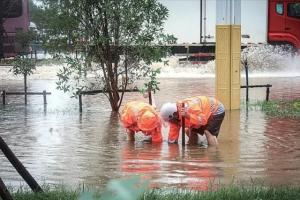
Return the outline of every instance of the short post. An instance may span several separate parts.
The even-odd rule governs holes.
[[[266,92],[266,101],[269,101],[269,97],[270,89],[269,90],[270,85],[267,85]]]
[[[182,120],[182,146],[185,146],[185,118],[183,114],[182,118],[181,122]],[[182,104],[182,108],[184,109],[185,108],[185,104],[183,102]]]
[[[44,104],[47,104],[46,94],[46,90],[43,90],[43,96]]]
[[[0,148],[6,157],[18,172],[30,187],[34,192],[41,192],[43,191],[36,181],[35,180],[23,165],[8,146],[2,138],[0,135]]]
[[[0,197],[4,200],[13,200],[12,196],[11,195],[5,185],[1,178],[0,179]]]
[[[79,92],[79,112],[82,113],[82,96]]]
[[[4,89],[2,92],[2,102],[4,106],[6,104],[5,100],[6,102],[6,91]]]

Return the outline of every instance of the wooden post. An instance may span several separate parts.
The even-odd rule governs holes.
[[[269,96],[270,91],[269,87],[271,86],[268,85],[266,89],[266,101],[269,101]]]
[[[6,102],[6,91],[4,89],[2,92],[2,102],[4,106],[6,104],[5,100]]]
[[[44,90],[43,93],[44,104],[47,104],[46,94],[46,90]]]
[[[0,179],[0,197],[4,200],[13,200],[13,199],[5,185],[1,178]]]
[[[82,96],[83,95],[79,94],[79,112],[82,113]]]
[[[181,119],[182,123],[182,146],[185,146],[185,118],[186,117],[182,116],[182,121]],[[183,102],[182,104],[182,108],[184,109],[185,108],[185,104]]]
[[[41,192],[43,191],[36,181],[35,180],[30,174],[27,170],[14,154],[2,138],[0,135],[0,147],[2,151],[7,158],[14,167],[23,178],[30,187],[34,192]]]
[[[25,99],[25,105],[27,105],[27,74],[24,74],[24,85]]]

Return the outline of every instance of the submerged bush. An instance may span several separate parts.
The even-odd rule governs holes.
[[[258,107],[269,116],[272,117],[280,117],[295,118],[299,118],[300,116],[300,100],[295,100],[291,101],[265,101],[257,102],[253,104],[251,104],[251,106]]]

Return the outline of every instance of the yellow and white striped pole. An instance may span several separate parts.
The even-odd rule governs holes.
[[[224,105],[227,110],[232,110],[240,108],[240,66],[241,44],[241,0],[216,0],[216,14],[217,18],[216,29],[216,48],[215,52],[216,58],[216,82],[215,86],[216,92],[216,96]]]

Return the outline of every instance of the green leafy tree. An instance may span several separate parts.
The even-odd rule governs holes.
[[[24,79],[24,84],[25,100],[25,104],[27,104],[27,94],[26,96],[27,90],[27,77],[32,74],[35,69],[35,61],[32,59],[24,57],[18,56],[14,59],[13,63],[13,67],[11,70],[14,74],[15,75],[23,75]]]
[[[101,0],[97,1],[87,0],[75,0],[71,1],[67,0],[43,0],[45,14],[47,12],[47,22],[43,23],[44,33],[44,42],[49,50],[53,52],[64,52],[63,57],[68,63],[58,74],[59,79],[57,83],[59,89],[66,91],[70,91],[77,95],[81,90],[95,88],[104,90],[110,102],[111,107],[113,111],[118,111],[122,101],[124,93],[128,86],[140,78],[149,76],[152,72],[149,67],[152,62],[161,62],[161,58],[166,56],[169,49],[166,45],[177,41],[172,35],[165,34],[163,30],[164,23],[168,16],[168,9],[156,0]],[[75,49],[82,52],[76,56],[71,52]],[[88,74],[88,76],[83,76],[83,74]]]

